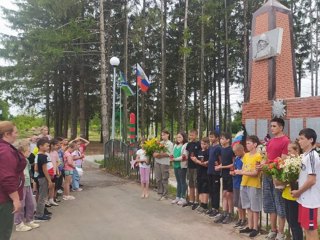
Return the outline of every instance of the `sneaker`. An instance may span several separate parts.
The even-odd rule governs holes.
[[[67,201],[68,200],[73,200],[76,198],[70,195],[67,196],[63,196],[63,200]]]
[[[51,216],[52,214],[52,212],[48,211],[46,207],[44,210],[44,215],[46,215]]]
[[[252,229],[251,229],[248,227],[245,228],[240,230],[239,233],[250,233],[254,230]]]
[[[192,210],[194,210],[200,205],[197,203],[193,203],[192,208],[191,206]]]
[[[223,219],[222,224],[228,224],[232,222],[232,218],[231,214],[227,214],[225,218]]]
[[[219,213],[220,212],[216,209],[212,209],[212,211],[213,212],[209,213],[209,218],[215,218]]]
[[[223,221],[226,217],[225,215],[221,214],[220,214],[216,216],[214,220],[214,223],[222,223]]]
[[[22,221],[20,224],[16,225],[16,231],[19,232],[24,232],[32,230],[32,227],[25,225]]]
[[[32,221],[27,223],[24,225],[31,227],[33,229],[40,227],[41,226],[33,221]]]
[[[54,200],[56,203],[61,202],[61,199],[57,198],[54,199]]]
[[[195,210],[199,213],[203,213],[205,210],[204,208],[199,205]]]
[[[266,237],[266,239],[270,240],[274,240],[277,236],[277,232],[274,232],[270,230],[270,231]]]
[[[64,192],[60,189],[58,190],[57,191],[58,194],[62,194]]]
[[[180,206],[182,206],[188,202],[183,198],[180,198],[180,199],[177,204]]]
[[[59,204],[58,204],[52,199],[50,200],[49,201],[50,205],[53,206],[59,206]]]
[[[242,225],[242,219],[239,219],[234,226],[234,228],[237,228]]]
[[[166,200],[169,199],[165,196],[162,196],[157,200],[160,201]]]
[[[255,229],[254,229],[250,232],[249,237],[251,238],[256,237],[259,233],[259,231]]]
[[[245,219],[243,220],[242,220],[240,225],[236,227],[235,228],[239,230],[240,230],[244,229],[247,225],[247,220]]]
[[[36,223],[37,222],[41,222],[48,221],[52,218],[46,215],[44,215],[40,217],[36,216],[34,218]]]
[[[284,234],[281,233],[277,233],[275,240],[285,240],[286,239]]]
[[[173,204],[177,204],[178,203],[180,199],[177,197],[170,203]]]
[[[80,192],[84,190],[82,188],[78,188],[73,191],[78,192]]]

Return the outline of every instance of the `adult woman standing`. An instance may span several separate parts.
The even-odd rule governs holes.
[[[16,148],[12,145],[15,141],[18,135],[17,129],[15,125],[11,122],[7,121],[0,121],[0,240],[10,240],[13,224],[13,214],[19,211],[21,207],[21,201],[23,197],[24,177],[23,171],[27,163],[24,156],[18,152]]]

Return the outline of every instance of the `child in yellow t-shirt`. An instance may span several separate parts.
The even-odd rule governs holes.
[[[290,185],[287,185],[284,190],[282,194],[283,199],[284,197],[285,204],[286,218],[292,233],[292,239],[303,239],[303,232],[301,227],[298,221],[298,203],[297,203],[295,198],[292,197],[291,193],[291,189]],[[291,155],[298,156],[302,153],[302,151],[298,142],[291,142],[288,146],[288,155],[291,156]]]
[[[256,165],[260,164],[262,157],[258,151],[257,153],[257,147],[260,143],[257,136],[252,135],[247,137],[246,142],[246,146],[249,152],[244,155],[243,160],[243,165],[242,170],[235,170],[235,174],[239,175],[243,175],[241,183],[240,194],[243,209],[247,209],[248,215],[248,226],[244,229],[240,230],[240,233],[249,233],[249,237],[254,237],[259,234],[258,227],[259,218],[259,214],[262,209],[262,199],[261,180],[261,176],[260,172],[256,169]]]

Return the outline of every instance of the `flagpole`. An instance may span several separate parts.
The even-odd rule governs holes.
[[[138,136],[139,120],[139,106],[138,93],[139,89],[138,84],[138,78],[137,73],[138,65],[136,62],[136,141],[138,141]]]

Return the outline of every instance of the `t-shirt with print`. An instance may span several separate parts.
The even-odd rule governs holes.
[[[221,171],[217,171],[215,170],[215,166],[220,164],[219,162],[219,158],[221,155],[221,146],[219,145],[213,145],[215,146],[210,146],[209,151],[209,159],[208,163],[207,174],[212,175],[221,176]]]
[[[300,187],[306,182],[309,175],[313,175],[316,176],[316,183],[300,195],[300,196],[297,200],[297,202],[301,204],[303,207],[312,209],[315,208],[320,208],[320,161],[319,154],[314,150],[309,151],[303,154],[301,171],[300,172],[298,181],[299,183],[299,187]]]
[[[251,153],[246,153],[243,157],[242,161],[243,163],[242,170],[246,172],[252,172],[256,170],[256,164],[257,162],[261,162],[262,157],[260,153],[259,154],[258,152],[253,155],[249,154]],[[259,172],[258,176],[249,176],[243,175],[242,177],[241,186],[244,186],[257,188],[261,188],[261,175]]]
[[[277,158],[282,156],[282,154],[287,155],[288,153],[288,146],[290,142],[289,138],[288,137],[284,135],[284,136],[276,138],[277,137],[270,139],[272,140],[268,141],[266,148],[268,160],[273,160]]]
[[[221,162],[222,166],[227,166],[231,164],[233,164],[234,153],[231,146],[227,146],[229,147],[222,147],[221,150]],[[222,169],[221,173],[222,177],[226,177],[231,176],[230,173],[230,168],[226,169]]]
[[[236,189],[240,189],[240,187],[242,179],[242,175],[234,175],[233,178],[233,188]],[[242,158],[240,156],[236,156],[234,162],[234,169],[237,170],[241,170],[243,165]]]
[[[197,177],[201,179],[206,179],[208,177],[207,172],[207,167],[199,165],[198,163],[197,166]],[[209,149],[205,150],[200,150],[198,153],[198,157],[199,161],[200,156],[202,156],[203,162],[208,162],[209,158]]]
[[[82,164],[83,160],[82,159],[78,159],[73,162],[75,162],[75,166],[78,167],[82,167]],[[76,150],[72,152],[72,156],[79,157],[81,156],[81,152],[78,150]]]
[[[192,169],[196,169],[197,167],[197,166],[191,159],[192,154],[193,156],[198,157],[198,153],[201,149],[201,145],[199,141],[194,141],[196,142],[188,142],[186,149],[188,153],[188,168]]]
[[[139,160],[143,160],[147,161],[147,163],[145,162],[139,163],[139,167],[142,168],[150,168],[150,164],[147,155],[146,157],[146,153],[144,149],[140,149],[136,152],[137,158],[139,155]]]
[[[40,153],[38,153],[37,156],[38,172],[38,178],[42,178],[45,177],[43,170],[43,165],[46,165],[48,162],[48,155]]]

